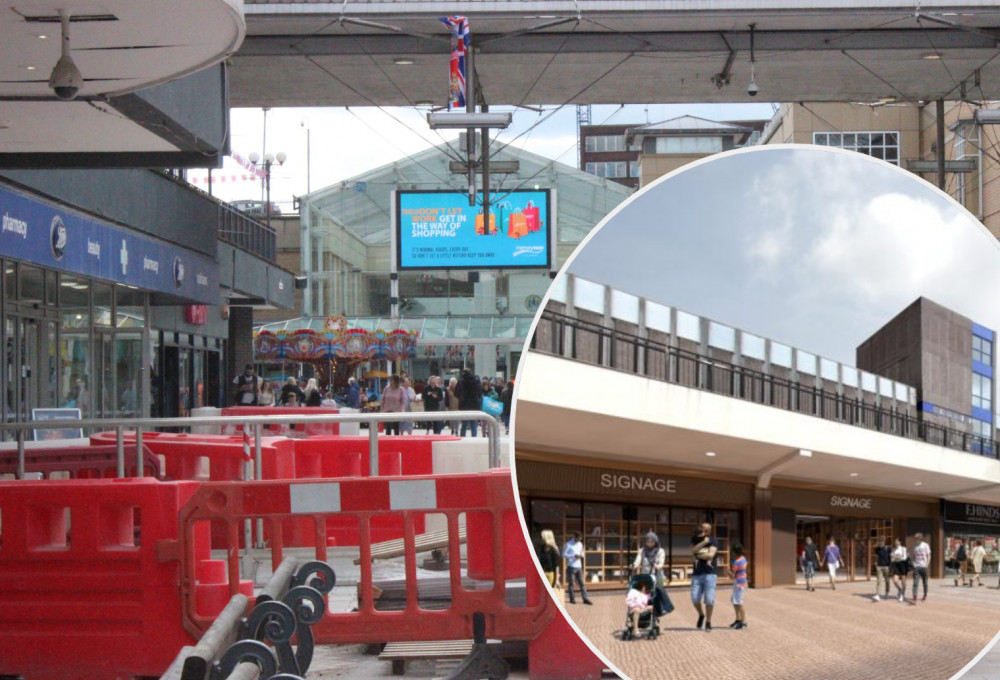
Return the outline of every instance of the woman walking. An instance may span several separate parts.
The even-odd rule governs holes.
[[[390,382],[383,392],[381,400],[381,412],[386,413],[401,413],[406,411],[408,403],[407,394],[401,385],[399,376],[394,374],[390,378]],[[400,434],[400,423],[398,422],[385,422],[385,434]]]
[[[310,378],[307,383],[306,387],[304,391],[305,395],[305,406],[310,407],[320,407],[322,402],[322,398],[316,378]]]
[[[638,551],[632,567],[635,573],[652,575],[654,579],[654,587],[662,587],[666,582],[664,568],[666,557],[666,552],[661,546],[658,537],[654,532],[650,531],[645,536],[644,544]]]
[[[446,410],[451,411],[460,411],[460,402],[457,392],[458,382],[457,378],[453,377],[449,381],[448,387],[446,389]],[[458,435],[459,431],[459,420],[449,420],[449,427],[451,435]]]
[[[559,582],[559,568],[561,560],[560,552],[552,531],[547,529],[541,532],[542,545],[538,555],[540,564],[550,586],[555,588]]]
[[[842,556],[833,536],[829,535],[827,545],[824,552],[824,561],[828,570],[831,587],[832,590],[836,590],[836,581],[837,571],[842,562]]]
[[[816,572],[819,568],[821,560],[818,547],[813,541],[812,536],[806,536],[805,542],[801,556],[802,567],[806,582],[807,590],[815,592],[815,588],[814,581]]]
[[[897,597],[898,601],[903,602],[905,598],[908,559],[907,550],[900,539],[894,540],[894,547],[891,556],[890,569],[893,583],[897,590],[898,595]]]

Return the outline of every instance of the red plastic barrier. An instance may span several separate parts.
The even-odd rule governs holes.
[[[529,641],[529,676],[531,680],[599,680],[606,665],[577,634],[561,613],[557,613],[548,627],[536,639]]]
[[[525,606],[508,605],[506,594],[510,574],[522,572],[531,562],[520,526],[505,519],[516,512],[509,469],[486,473],[392,478],[206,483],[181,510],[182,535],[187,537],[198,525],[222,523],[228,528],[230,554],[236,554],[239,531],[246,519],[260,519],[272,527],[271,542],[272,564],[279,564],[284,556],[285,537],[282,523],[297,519],[308,519],[321,528],[332,517],[350,518],[359,528],[361,569],[358,612],[326,614],[312,629],[318,643],[341,644],[411,640],[467,639],[472,636],[472,614],[486,612],[487,636],[507,640],[529,640],[537,638],[558,611],[532,567],[525,581]],[[463,585],[460,561],[453,558],[449,572],[451,600],[443,610],[428,611],[418,608],[417,555],[414,545],[418,519],[429,513],[446,517],[450,555],[460,555],[459,528],[461,519],[479,515],[491,517],[488,535],[473,537],[473,525],[468,525],[469,554],[489,544],[492,566],[483,566],[479,574],[487,583],[476,588]],[[407,603],[403,611],[376,611],[373,593],[371,555],[375,519],[393,517],[403,525]],[[194,590],[189,587],[198,568],[183,540],[169,551],[181,560],[185,627],[195,634],[205,630],[212,621],[199,613]],[[317,541],[316,558],[325,562],[328,550],[322,541]],[[239,590],[230,561],[230,594]]]
[[[222,409],[222,416],[265,416],[288,415],[316,415],[339,414],[339,409],[317,407],[289,406],[269,406],[265,407],[245,406],[227,407]],[[309,437],[321,435],[339,435],[339,423],[315,423],[297,424],[290,429],[289,425],[279,424],[269,424],[265,426],[267,435],[283,435],[287,436],[293,433],[303,433]],[[231,426],[232,431],[226,430],[224,434],[242,434],[242,426]]]
[[[0,482],[0,514],[3,534],[0,549],[0,572],[3,576],[3,604],[0,608],[0,675],[22,676],[31,680],[102,679],[160,675],[183,645],[192,644],[194,639],[180,627],[181,607],[177,592],[180,573],[176,563],[158,560],[158,542],[178,538],[178,508],[201,486],[197,483],[163,483],[150,479]],[[206,551],[205,541],[191,534],[190,559],[199,559],[197,546]]]
[[[25,471],[31,473],[41,472],[46,479],[56,472],[68,472],[70,477],[75,479],[112,478],[117,476],[117,447],[113,445],[93,445],[89,446],[39,448],[32,447],[25,450]],[[143,468],[144,476],[163,478],[163,473],[159,460],[148,447],[143,446]],[[18,455],[16,450],[1,450],[0,455],[0,474],[16,474],[18,465]],[[124,446],[124,456],[126,476],[137,477],[136,448],[133,440],[132,444]]]

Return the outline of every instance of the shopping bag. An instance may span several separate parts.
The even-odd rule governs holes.
[[[541,227],[540,212],[539,208],[533,204],[533,202],[529,200],[525,209],[524,208],[524,213],[526,220],[527,228],[529,232],[539,231]]]
[[[661,616],[670,613],[674,610],[674,606],[665,588],[661,587],[656,587],[654,593],[653,601],[652,603],[657,616]]]
[[[509,217],[508,236],[512,238],[518,239],[528,234],[527,220],[523,213],[518,212],[516,213],[512,213]]]
[[[489,397],[483,397],[481,410],[490,415],[497,417],[501,416],[503,409],[501,402]]]
[[[484,215],[481,212],[475,216],[475,230],[477,235],[486,235]],[[497,233],[496,218],[495,214],[491,213],[489,217],[489,234],[493,235]]]
[[[496,214],[496,224],[503,226],[506,222],[507,214],[512,208],[510,201],[502,201],[494,205],[494,210]]]

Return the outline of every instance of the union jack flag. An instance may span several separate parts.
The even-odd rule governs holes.
[[[471,37],[468,19],[463,16],[457,16],[443,17],[439,20],[452,31],[452,44],[449,73],[449,108],[463,108],[467,105],[465,99],[466,87],[466,54],[471,42]]]

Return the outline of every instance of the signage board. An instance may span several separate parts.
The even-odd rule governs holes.
[[[81,410],[78,408],[34,408],[32,412],[32,421],[81,420]],[[78,439],[84,436],[81,428],[69,428],[67,429],[39,429],[33,430],[33,440],[38,441],[43,441],[67,439]]]
[[[1000,507],[986,504],[966,503],[947,501],[943,501],[942,515],[945,522],[952,522],[993,527],[1000,526]]]
[[[129,285],[146,290],[167,293],[199,303],[219,305],[219,281],[216,261],[174,245],[165,243],[0,187],[0,250],[5,256],[50,268]]]
[[[546,190],[524,190],[494,195],[487,225],[481,209],[482,193],[478,195],[477,206],[470,206],[467,194],[455,192],[429,191],[399,191],[396,195],[396,256],[399,270],[550,268],[551,258],[550,245],[552,224],[550,192]]]

